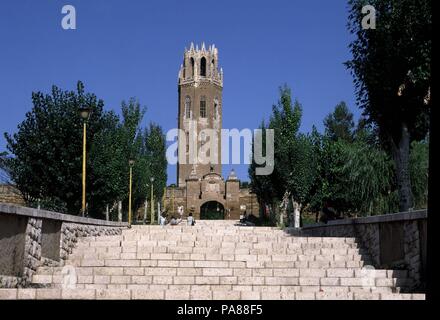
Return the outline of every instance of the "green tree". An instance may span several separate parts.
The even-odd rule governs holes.
[[[351,194],[346,192],[345,184],[348,178],[342,174],[342,169],[345,164],[344,149],[348,143],[342,140],[334,141],[324,135],[322,145],[322,149],[320,161],[320,176],[321,180],[318,185],[322,186],[316,190],[320,191],[316,200],[320,200],[320,205],[319,209],[322,209],[322,205],[326,202],[330,202],[331,204],[339,213],[346,214],[352,210],[351,199]]]
[[[112,112],[108,112],[103,117],[103,129],[96,133],[93,140],[90,141],[90,165],[88,169],[88,176],[90,183],[86,191],[90,194],[88,210],[91,215],[100,218],[108,205],[110,209],[116,209],[117,201],[125,199],[127,194],[126,191],[127,181],[125,173],[128,166],[126,161],[124,143],[122,139],[121,133],[123,129],[118,116]]]
[[[273,173],[268,176],[255,176],[255,170],[256,166],[254,163],[250,166],[249,173],[252,189],[260,199],[262,199],[273,208],[275,204],[280,203],[282,207],[281,212],[282,217],[286,216],[290,201],[296,210],[302,210],[306,204],[311,190],[314,184],[318,161],[314,153],[314,146],[312,138],[306,134],[299,133],[302,111],[302,107],[298,101],[292,102],[291,91],[286,85],[280,88],[280,98],[277,105],[273,106],[270,120],[266,128],[274,130],[274,157],[275,165]]]
[[[278,199],[282,199],[286,191],[286,187],[290,189],[288,185],[289,180],[294,171],[295,162],[294,159],[301,156],[296,154],[297,148],[297,136],[300,125],[302,112],[302,108],[298,101],[292,102],[291,91],[286,85],[280,88],[280,98],[277,105],[273,105],[272,114],[267,128],[274,130],[274,149],[275,167],[271,177],[274,188]],[[292,179],[289,182],[294,183]]]
[[[429,143],[428,139],[419,142],[413,141],[411,145],[410,160],[410,170],[412,185],[412,191],[414,202],[415,208],[427,208],[428,192],[428,177],[429,155]]]
[[[0,152],[0,183],[5,184],[9,182],[10,181],[9,174],[10,168],[9,170],[7,162],[8,164],[7,152]]]
[[[135,98],[131,98],[127,101],[122,101],[121,106],[121,118],[117,116],[112,112],[108,113],[106,119],[106,128],[94,140],[92,144],[91,157],[93,161],[90,169],[92,198],[94,203],[89,205],[90,211],[95,214],[104,212],[107,204],[112,211],[116,211],[118,201],[122,201],[124,209],[128,208],[129,182],[129,159],[135,160],[135,164],[133,168],[133,194],[135,194],[138,183],[142,176],[137,174],[141,162],[139,161],[142,143],[141,128],[142,120],[146,111]],[[127,212],[125,209],[123,220]]]
[[[361,140],[350,144],[344,143],[342,150],[342,156],[344,164],[340,169],[340,176],[345,178],[341,188],[348,201],[350,211],[364,215],[369,215],[382,214],[394,211],[395,207],[395,193],[393,193],[393,163],[385,151],[370,145]]]
[[[150,202],[151,186],[153,187],[155,203],[160,202],[162,198],[167,179],[166,140],[162,129],[158,124],[150,123],[149,127],[144,129],[142,136],[142,146],[135,169],[135,173],[137,177],[136,181],[136,186],[134,190],[134,203],[136,209],[140,208],[144,203],[147,198]],[[151,178],[155,178],[153,184],[151,182]]]
[[[13,135],[5,134],[8,143],[7,147],[12,156],[2,155],[0,164],[9,174],[11,179],[23,194],[30,205],[39,199],[43,208],[55,210],[66,213],[78,214],[81,206],[82,123],[78,113],[79,107],[88,106],[92,109],[87,132],[87,199],[89,216],[103,218],[106,207],[115,210],[120,200],[126,209],[128,201],[129,177],[129,159],[136,160],[133,170],[133,197],[136,210],[147,193],[145,182],[149,180],[152,171],[157,172],[157,191],[161,192],[166,181],[165,141],[160,127],[152,124],[149,130],[143,130],[141,124],[146,110],[134,97],[121,104],[122,118],[111,111],[103,111],[103,102],[90,93],[85,93],[83,84],[78,82],[77,91],[62,91],[54,86],[49,96],[39,92],[33,94],[33,109],[26,114],[26,118],[18,127],[18,132]]]
[[[380,137],[390,152],[395,164],[395,172],[399,195],[399,207],[401,211],[406,211],[413,206],[409,163],[410,159],[410,143],[424,138],[428,129],[428,114],[430,103],[429,95],[431,76],[431,41],[432,17],[430,0],[349,0],[350,11],[348,27],[351,33],[355,35],[355,39],[350,45],[353,59],[346,64],[353,74],[358,102],[368,119],[377,125]],[[365,29],[360,25],[364,16],[361,9],[366,4],[372,5],[376,9],[377,21],[376,29]]]
[[[156,194],[158,201],[163,197],[163,193],[166,186],[167,174],[166,145],[166,141],[165,136],[162,129],[158,124],[151,123],[147,131],[146,139],[145,143],[147,152],[150,159],[150,169],[151,173],[155,180],[154,181],[155,194]]]
[[[312,194],[311,209],[316,212],[322,208],[323,203],[330,202],[340,214],[346,216],[359,215],[368,215],[391,212],[396,210],[396,199],[395,184],[393,172],[394,163],[382,149],[377,137],[377,129],[363,117],[359,120],[356,128],[350,124],[350,130],[344,132],[350,132],[349,139],[335,135],[329,124],[334,123],[327,120],[337,118],[334,114],[330,114],[324,121],[325,135],[319,139],[319,134],[315,133],[316,148],[316,152],[319,156],[319,171]],[[343,113],[351,114],[347,107]],[[334,113],[338,112],[336,107]]]
[[[32,95],[33,109],[26,114],[26,118],[18,127],[18,132],[13,135],[5,134],[8,150],[15,156],[10,158],[8,163],[11,177],[28,202],[38,199],[47,200],[47,207],[65,212],[78,214],[81,206],[81,191],[82,121],[78,114],[78,108],[87,106],[92,109],[87,132],[89,141],[93,141],[95,135],[103,129],[103,101],[98,99],[94,94],[84,92],[84,85],[78,81],[77,91],[63,91],[54,85],[50,95],[35,91]],[[91,160],[89,157],[86,165],[90,167]],[[89,175],[87,185],[91,183]],[[87,149],[90,151],[90,142]]]
[[[122,116],[122,128],[121,132],[123,151],[122,158],[123,168],[126,168],[121,173],[125,181],[125,185],[123,195],[123,203],[125,208],[128,208],[129,183],[129,161],[134,160],[133,170],[132,201],[132,219],[134,220],[139,203],[138,199],[140,194],[145,188],[141,183],[148,172],[142,171],[146,168],[144,164],[147,160],[142,152],[143,146],[143,140],[141,124],[147,108],[141,106],[138,100],[132,97],[127,101],[123,100],[121,104]]]
[[[327,136],[334,140],[342,139],[346,141],[353,141],[353,133],[354,127],[353,114],[349,110],[345,102],[341,101],[335,108],[334,111],[327,116],[324,120],[324,123]]]
[[[298,134],[293,146],[293,156],[290,160],[292,163],[292,170],[288,176],[287,185],[292,196],[292,200],[299,204],[299,210],[302,211],[311,199],[311,192],[316,178],[318,167],[318,156],[315,152],[314,144],[309,134]]]
[[[249,188],[249,182],[247,181],[240,181],[240,188]]]
[[[272,184],[271,176],[263,175],[256,175],[256,168],[262,167],[256,163],[254,157],[252,157],[252,161],[249,167],[248,171],[248,175],[250,179],[250,187],[252,191],[257,196],[260,207],[260,213],[264,216],[265,212],[266,204],[271,210],[270,214],[268,218],[274,223],[275,222],[274,209],[274,205],[275,191]],[[263,120],[258,128],[262,130],[262,143],[263,157],[267,155],[265,153],[266,147],[266,126]],[[255,147],[252,142],[252,155],[255,151]]]
[[[308,202],[309,210],[315,213],[319,213],[322,208],[325,198],[328,198],[328,194],[327,187],[323,178],[325,176],[324,167],[327,161],[324,157],[324,136],[320,134],[315,126],[313,124],[312,131],[310,134],[310,139],[313,146],[313,154],[315,161],[315,171],[314,180],[310,190]]]

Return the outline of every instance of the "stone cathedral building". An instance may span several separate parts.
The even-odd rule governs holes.
[[[222,98],[223,86],[223,71],[219,64],[218,49],[213,45],[206,48],[203,43],[200,48],[191,44],[190,48],[185,50],[183,59],[178,76],[178,127],[183,133],[179,135],[179,146],[178,150],[179,162],[177,166],[177,185],[166,188],[164,204],[168,214],[178,216],[178,206],[183,207],[185,218],[191,211],[196,219],[239,219],[240,214],[245,211],[259,216],[259,208],[257,198],[249,189],[240,187],[240,182],[232,170],[225,180],[222,176],[221,153],[221,138],[223,102]],[[193,153],[194,145],[199,150],[204,147],[205,143],[210,143],[210,137],[203,136],[206,129],[211,129],[218,138],[217,144],[206,153],[211,161],[190,161],[190,157]]]

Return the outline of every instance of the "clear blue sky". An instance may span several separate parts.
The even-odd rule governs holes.
[[[31,92],[38,90],[48,92],[53,84],[67,90],[74,89],[77,81],[82,79],[87,89],[104,100],[106,109],[119,110],[121,101],[133,96],[148,108],[144,124],[154,120],[166,130],[177,127],[177,76],[184,49],[190,42],[212,44],[218,46],[220,65],[224,68],[223,128],[256,128],[262,120],[269,117],[272,105],[278,100],[278,87],[286,82],[292,88],[293,94],[303,105],[302,131],[309,131],[314,123],[322,131],[322,120],[340,100],[346,101],[357,118],[361,112],[356,108],[352,78],[342,63],[350,58],[349,48],[350,36],[346,28],[347,16],[347,0],[224,1],[196,0],[179,1],[109,0],[37,0],[1,0],[0,8],[0,152],[5,150],[4,132],[15,132],[17,125],[31,108]],[[77,13],[77,30],[63,30],[61,8],[67,4],[75,5]],[[233,165],[240,179],[247,180],[247,165]],[[176,181],[176,166],[168,166],[168,184]],[[223,173],[227,174],[233,166],[224,166]]]

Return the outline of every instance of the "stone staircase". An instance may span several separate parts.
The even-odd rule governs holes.
[[[400,293],[410,283],[405,270],[374,270],[369,264],[369,257],[353,238],[336,238],[300,237],[292,236],[277,228],[237,226],[235,221],[197,221],[196,226],[135,226],[123,231],[122,235],[81,238],[63,267],[40,267],[33,277],[32,288],[14,289],[9,294],[16,298],[47,299],[195,299],[245,300],[348,299],[426,299],[423,294]]]

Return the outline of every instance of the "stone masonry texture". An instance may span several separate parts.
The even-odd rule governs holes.
[[[176,226],[134,225],[128,229],[126,224],[88,220],[88,224],[80,223],[82,219],[68,217],[60,225],[60,257],[58,261],[42,257],[41,240],[44,222],[49,216],[61,220],[61,216],[0,206],[2,215],[15,213],[17,217],[27,213],[25,235],[23,273],[15,278],[8,274],[3,277],[3,287],[0,291],[0,299],[169,299],[238,300],[242,299],[285,300],[360,300],[404,300],[425,299],[423,292],[415,282],[424,280],[419,270],[423,263],[420,238],[423,232],[420,224],[426,217],[426,213],[413,213],[367,218],[355,221],[342,221],[308,227],[298,230],[288,228],[239,226],[234,220],[199,220],[195,226],[188,226],[184,223]],[[402,265],[388,259],[389,249],[377,239],[386,228],[391,228],[391,233],[386,235],[393,245],[398,240],[404,256],[394,255]],[[397,236],[406,235],[402,244]]]

